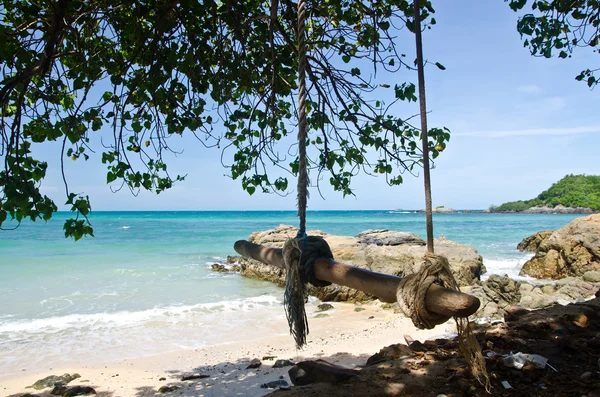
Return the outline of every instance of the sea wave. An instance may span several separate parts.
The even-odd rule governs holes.
[[[145,323],[164,322],[169,323],[188,322],[212,314],[254,311],[261,308],[270,308],[279,306],[283,303],[279,298],[269,295],[263,295],[254,297],[183,306],[156,307],[152,309],[137,311],[123,311],[86,314],[72,314],[45,318],[16,320],[8,319],[0,319],[0,335],[17,332],[22,333],[59,332],[67,329],[71,330],[89,328],[137,327]]]
[[[531,259],[532,255],[528,255],[520,258],[510,259],[484,259],[483,263],[486,268],[486,273],[482,275],[482,280],[487,280],[490,275],[499,275],[503,276],[505,275],[517,281],[526,281],[532,284],[540,284],[551,283],[551,280],[542,280],[527,276],[521,276],[519,274],[525,262]]]

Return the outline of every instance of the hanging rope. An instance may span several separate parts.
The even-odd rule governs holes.
[[[298,51],[298,110],[299,114],[298,129],[299,161],[299,168],[297,188],[297,194],[298,214],[300,221],[298,237],[304,237],[306,230],[306,216],[307,200],[309,196],[308,187],[309,182],[308,177],[306,159],[306,140],[307,136],[306,129],[307,124],[306,115],[306,98],[307,94],[306,85],[306,51],[305,36],[306,32],[305,19],[305,0],[298,0],[298,7],[297,31]]]
[[[299,165],[297,188],[297,195],[298,215],[300,219],[299,230],[295,239],[288,239],[283,247],[283,256],[286,269],[286,282],[284,298],[284,306],[290,330],[299,348],[306,344],[306,338],[309,332],[305,308],[308,295],[306,285],[308,281],[317,284],[313,269],[314,262],[318,256],[309,261],[308,248],[308,238],[306,234],[306,212],[308,196],[308,177],[306,159],[306,128],[307,124],[306,115],[306,47],[305,38],[306,30],[305,21],[306,13],[305,0],[298,0],[297,34],[298,50],[298,129]],[[324,256],[332,258],[331,251],[328,246]],[[324,253],[319,251],[319,255]]]
[[[400,308],[406,316],[410,317],[416,327],[420,329],[430,329],[449,320],[451,318],[428,311],[425,302],[427,291],[432,284],[437,284],[443,287],[459,291],[458,285],[450,270],[448,261],[444,256],[426,253],[424,263],[418,272],[405,277],[400,281],[397,291],[397,300]],[[455,318],[457,328],[459,349],[468,365],[472,375],[485,387],[486,391],[490,391],[490,383],[480,345],[471,330],[468,318]]]

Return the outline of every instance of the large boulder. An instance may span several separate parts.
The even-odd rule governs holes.
[[[547,238],[540,242],[534,257],[525,263],[520,273],[522,275],[527,275],[538,278],[544,278],[559,279],[570,276],[582,276],[587,272],[600,270],[600,213],[576,219],[562,228],[554,232]]]
[[[384,230],[370,230],[359,234],[355,237],[330,235],[320,231],[309,231],[309,235],[321,236],[326,240],[332,250],[335,259],[340,262],[377,272],[402,276],[414,273],[420,269],[426,250],[423,240],[414,234]],[[452,271],[460,286],[470,285],[479,280],[481,274],[485,272],[481,256],[470,246],[451,241],[442,236],[435,240],[436,253],[447,257]],[[274,282],[280,286],[285,286],[285,271],[279,268],[241,257],[229,257],[228,263],[239,262],[241,266],[241,274],[247,277]],[[322,288],[309,287],[309,293],[324,301],[364,301],[374,298],[363,292],[335,285]],[[296,237],[297,229],[291,226],[282,225],[272,230],[252,233],[249,238],[250,242],[267,246],[281,248],[286,239]]]
[[[547,240],[551,236],[554,231],[552,230],[544,230],[539,232],[538,232],[531,236],[525,238],[517,245],[517,249],[522,252],[536,252],[541,244]]]

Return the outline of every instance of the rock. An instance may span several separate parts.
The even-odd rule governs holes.
[[[592,214],[596,212],[594,209],[582,207],[566,207],[560,204],[554,207],[546,206],[538,206],[532,207],[526,210],[522,211],[522,213],[529,214]]]
[[[333,305],[326,303],[322,303],[324,304],[319,304],[317,307],[320,312],[329,310],[334,308]]]
[[[353,309],[355,310],[353,311],[357,312],[361,312],[367,310],[361,307],[357,307]]]
[[[583,280],[592,283],[600,283],[600,271],[589,271],[583,274]]]
[[[545,240],[541,242],[533,258],[525,263],[519,275],[527,275],[538,278],[545,278],[560,279],[570,276],[580,277],[590,271],[600,271],[600,214],[593,215],[576,219],[562,228],[554,232]]]
[[[75,379],[80,378],[79,374],[75,373],[71,375],[66,373],[61,376],[52,375],[45,378],[39,380],[34,383],[31,387],[37,390],[40,390],[46,388],[53,387],[57,384],[65,385]]]
[[[275,368],[282,368],[288,366],[293,366],[294,364],[292,361],[283,359],[279,359],[274,363],[272,367]]]
[[[316,315],[315,314],[314,318],[322,318],[329,317],[329,315],[325,313],[320,313]]]
[[[522,252],[536,252],[541,243],[547,240],[551,235],[555,231],[551,230],[546,230],[535,233],[535,234],[524,239],[517,245],[517,249]]]
[[[217,263],[215,263],[211,265],[211,269],[214,271],[219,272],[226,272],[230,271],[225,267],[225,265]]]
[[[318,360],[314,361],[305,361],[298,363],[288,371],[290,378],[293,384],[297,386],[306,385],[314,383],[335,383],[343,381],[357,375],[359,371],[342,367],[322,360]]]
[[[249,364],[246,368],[247,369],[254,369],[259,368],[262,364],[262,362],[257,358],[253,359],[252,359]]]
[[[65,397],[71,397],[83,395],[88,395],[97,394],[95,390],[91,387],[87,386],[75,386],[68,388],[68,390],[61,396]]]
[[[186,373],[181,376],[181,380],[183,381],[200,379],[209,378],[210,376],[208,375],[196,373]]]
[[[409,233],[378,230],[363,232],[356,237],[331,235],[318,231],[308,231],[309,235],[322,236],[329,244],[336,260],[340,262],[377,272],[396,275],[412,274],[420,269],[426,249],[421,239]],[[442,237],[435,240],[436,252],[447,257],[453,273],[460,286],[467,286],[477,281],[485,270],[481,256],[472,247],[454,242]],[[239,263],[241,270],[240,274],[246,277],[273,282],[282,288],[285,284],[285,270],[241,257],[228,257],[227,263]],[[333,301],[343,301],[352,302],[372,300],[374,297],[364,292],[336,285],[319,288],[308,285],[308,293],[324,302]],[[286,239],[296,235],[297,229],[290,226],[281,225],[275,229],[252,233],[249,238],[250,242],[271,247],[281,248]]]
[[[373,355],[367,359],[366,366],[370,366],[378,363],[390,360],[394,360],[398,359],[402,357],[411,357],[415,355],[413,351],[407,345],[403,344],[395,344],[383,348],[377,353]]]
[[[580,376],[581,380],[585,382],[589,382],[591,381],[593,376],[592,372],[591,372],[587,371],[589,372],[585,372]]]
[[[520,286],[519,283],[506,276],[491,275],[483,284],[483,288],[487,296],[501,308],[511,305],[517,304],[521,298]]]
[[[167,385],[163,386],[158,389],[158,393],[160,393],[160,394],[173,392],[179,389],[179,387],[175,385]]]
[[[263,388],[269,388],[269,389],[273,388],[284,387],[288,387],[289,385],[287,381],[283,380],[280,379],[280,380],[273,381],[262,384],[261,385],[260,387]]]
[[[368,230],[360,233],[355,237],[358,239],[358,243],[367,245],[371,244],[379,246],[395,246],[404,244],[415,245],[426,245],[425,241],[416,235],[412,233],[395,231],[391,231],[387,229],[381,230]]]
[[[63,396],[63,395],[68,389],[65,385],[58,383],[54,386],[54,387],[50,394],[59,396]]]
[[[161,377],[160,379],[159,377],[159,381],[166,381],[166,378],[165,377]]]

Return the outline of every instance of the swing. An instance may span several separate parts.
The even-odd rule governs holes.
[[[470,330],[468,317],[478,310],[480,303],[477,298],[460,292],[446,258],[432,253],[426,253],[424,263],[418,272],[403,278],[374,272],[336,262],[329,246],[323,237],[306,235],[306,212],[309,180],[306,163],[306,89],[305,0],[298,0],[297,36],[298,48],[298,118],[299,167],[297,186],[299,229],[295,238],[288,239],[281,249],[269,248],[241,240],[234,243],[234,249],[242,256],[260,261],[286,270],[284,307],[290,330],[298,348],[305,346],[309,330],[305,307],[308,296],[307,289],[308,282],[318,288],[334,283],[363,291],[377,297],[384,302],[397,302],[404,314],[410,317],[416,327],[430,329],[455,317],[459,339],[459,347],[475,378],[489,391],[489,380],[479,345]],[[414,1],[416,19],[419,8],[418,1]]]

